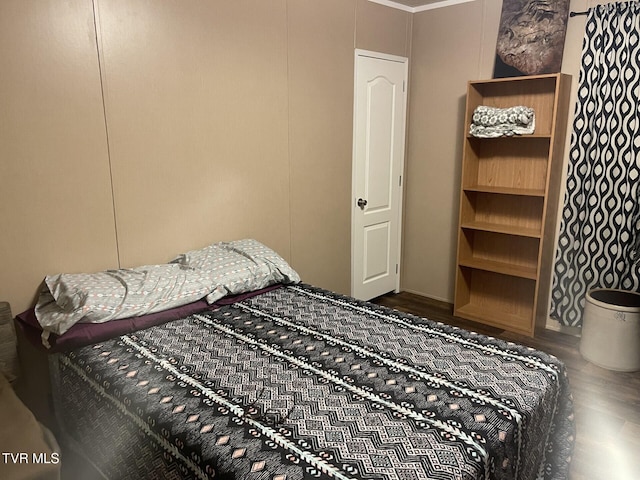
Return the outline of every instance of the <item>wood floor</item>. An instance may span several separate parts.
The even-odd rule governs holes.
[[[390,294],[377,298],[372,302],[431,319],[495,337],[527,345],[554,355],[563,361],[567,367],[574,399],[574,410],[577,430],[576,445],[571,468],[571,480],[640,480],[640,372],[628,373],[614,372],[600,368],[584,360],[579,353],[579,338],[548,330],[537,332],[535,339],[454,317],[450,305],[405,292],[398,294]]]

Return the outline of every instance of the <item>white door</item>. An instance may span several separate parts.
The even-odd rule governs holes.
[[[406,92],[408,62],[406,58],[356,50],[355,69],[354,119],[352,233],[351,258],[351,295],[359,299],[368,300],[399,288],[402,177],[405,151]]]

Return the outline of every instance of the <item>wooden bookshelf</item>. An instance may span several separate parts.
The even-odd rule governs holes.
[[[553,262],[554,240],[567,121],[571,78],[563,73],[468,82],[465,129],[468,133],[473,112],[480,105],[504,108],[521,105],[533,108],[535,115],[535,129],[534,134],[493,138],[478,138],[465,133],[463,153],[454,315],[527,335],[533,336],[537,325],[545,325],[548,300],[550,270]]]

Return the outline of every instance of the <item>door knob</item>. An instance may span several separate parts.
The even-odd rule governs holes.
[[[360,197],[357,201],[357,205],[363,210],[367,204],[367,200],[365,200],[361,198]]]

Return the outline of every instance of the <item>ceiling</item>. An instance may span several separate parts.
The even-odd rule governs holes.
[[[434,3],[440,0],[392,0],[392,2],[411,7],[418,7]]]
[[[369,1],[385,5],[394,8],[396,8],[410,12],[415,13],[425,10],[453,5],[459,3],[463,3],[474,0],[369,0]]]

